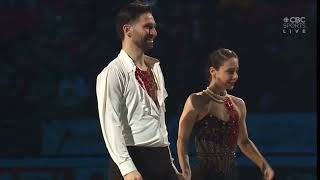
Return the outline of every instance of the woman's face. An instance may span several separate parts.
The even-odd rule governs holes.
[[[233,89],[235,84],[238,79],[238,74],[239,66],[238,59],[233,57],[225,61],[223,65],[217,70],[216,70],[212,67],[210,68],[210,72],[215,84],[216,85],[222,88],[227,89]]]

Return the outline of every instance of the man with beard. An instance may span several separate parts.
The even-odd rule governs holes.
[[[144,54],[147,51],[153,48],[153,41],[157,35],[156,26],[150,7],[139,3],[131,3],[120,10],[117,16],[116,26],[119,35],[122,41],[122,48],[118,56],[105,67],[102,72],[98,75],[97,80],[96,89],[100,122],[104,139],[111,158],[109,162],[108,179],[113,180],[118,180],[122,179],[129,180],[175,180],[182,177],[178,172],[174,166],[169,147],[168,134],[165,122],[165,99],[167,96],[163,75],[158,60]]]

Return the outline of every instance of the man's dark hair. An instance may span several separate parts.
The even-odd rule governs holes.
[[[140,16],[141,15],[145,13],[152,13],[151,7],[147,5],[146,5],[139,1],[135,1],[135,2],[130,3],[121,9],[117,15],[116,24],[116,30],[118,34],[122,41],[124,38],[123,25],[130,23],[138,19]]]

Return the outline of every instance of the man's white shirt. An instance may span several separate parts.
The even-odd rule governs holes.
[[[141,87],[135,76],[136,67],[133,61],[124,50],[121,50],[118,56],[105,67],[101,73],[97,76],[96,89],[98,105],[99,118],[103,136],[109,153],[114,162],[118,165],[120,171],[123,176],[137,169],[136,168],[127,150],[127,146],[160,147],[169,146],[168,135],[165,122],[165,99],[168,95],[165,86],[164,80],[159,61],[157,59],[144,55],[145,61],[151,64],[151,69],[157,85],[157,95],[159,108],[145,90]],[[173,160],[170,153],[171,162]],[[172,162],[174,169],[176,169]]]

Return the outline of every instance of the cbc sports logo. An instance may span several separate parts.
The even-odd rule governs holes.
[[[307,28],[306,23],[306,18],[304,17],[284,17],[283,20],[283,26],[282,33],[285,34],[305,34],[307,33],[306,28]]]

